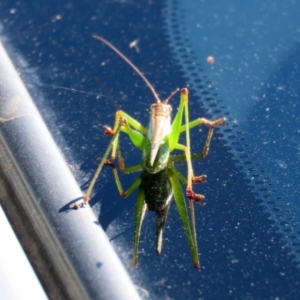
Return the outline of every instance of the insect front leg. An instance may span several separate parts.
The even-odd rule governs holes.
[[[115,122],[113,130],[109,127],[105,126],[106,134],[112,135],[112,138],[101,160],[95,173],[87,190],[82,203],[80,204],[74,204],[73,208],[77,209],[83,206],[88,203],[92,190],[101,171],[104,165],[107,161],[109,155],[111,152],[111,157],[109,161],[113,162],[116,156],[116,153],[119,146],[119,135],[120,131],[127,133],[132,141],[136,147],[142,147],[141,144],[143,144],[143,134],[147,131],[142,125],[126,113],[122,111],[116,111]],[[132,130],[131,127],[132,127],[137,130]]]
[[[121,131],[127,134],[132,142],[137,148],[142,149],[145,142],[145,137],[142,133],[146,133],[146,129],[138,122],[126,113],[122,111],[118,111],[116,114],[116,119],[123,120],[120,129],[117,134]],[[117,170],[113,162],[117,154],[120,170],[124,173],[130,173],[139,171],[143,169],[143,165],[141,164],[129,167],[125,167],[125,163],[121,153],[120,145],[118,139],[117,142],[113,145],[111,159],[104,164],[111,166],[112,168],[116,184],[119,192],[122,197],[126,197],[138,186],[133,186],[128,190],[124,192]],[[106,127],[107,134],[116,134],[110,128]]]
[[[225,124],[226,118],[220,118],[213,121],[211,121],[205,118],[199,118],[193,121],[192,121],[187,125],[186,124],[181,127],[180,131],[183,132],[187,130],[187,127],[190,129],[203,124],[209,127],[209,129],[205,143],[202,152],[198,154],[194,155],[192,155],[192,160],[197,159],[201,159],[205,157],[208,153],[209,152],[209,148],[213,134],[215,127],[222,126],[226,125]]]
[[[80,204],[76,204],[72,205],[72,208],[77,209],[87,204],[90,198],[90,195],[98,177],[103,167],[106,162],[109,155],[112,150],[114,145],[118,138],[124,119],[119,119],[116,126],[115,127],[114,134],[102,158],[91,181],[83,200]]]
[[[119,133],[120,131],[124,132],[128,135],[132,142],[136,147],[141,149],[142,147],[143,139],[143,135],[146,134],[147,130],[137,121],[129,115],[123,111],[120,110],[116,112],[115,119],[114,129],[113,130],[109,127],[104,125],[105,133],[112,136],[117,135],[114,141],[112,149],[111,157],[111,161],[115,161],[114,160],[116,156],[117,149],[119,148]],[[117,130],[118,126],[119,123],[122,118],[123,120],[122,125],[119,130]],[[130,129],[132,128],[136,130],[134,130]]]
[[[194,200],[198,202],[204,199],[205,196],[194,193],[192,188],[192,184],[203,181],[206,177],[205,175],[199,176],[194,176],[192,165],[192,160],[197,158],[197,156],[191,156],[190,139],[190,129],[198,125],[204,124],[209,126],[209,130],[207,138],[203,149],[201,154],[200,152],[199,158],[202,158],[206,156],[208,152],[213,133],[215,127],[224,125],[225,121],[225,118],[220,118],[214,121],[210,121],[204,118],[200,118],[194,121],[190,122],[189,119],[188,94],[188,89],[182,89],[181,96],[181,101],[185,103],[184,107],[185,119],[185,125],[182,125],[180,129],[180,133],[185,132],[186,134],[186,147],[182,147],[182,150],[184,150],[187,162],[188,168],[187,193],[188,198]]]
[[[194,180],[194,175],[192,165],[190,145],[190,130],[189,126],[183,126],[182,123],[183,113],[185,117],[185,124],[189,124],[189,118],[188,95],[188,91],[185,87],[181,90],[180,103],[177,113],[172,124],[172,128],[169,139],[170,151],[174,149],[182,150],[185,154],[187,165],[187,174],[188,174],[186,191],[188,199],[192,199],[198,202],[204,199],[203,195],[195,194],[192,187]],[[180,134],[185,130],[186,136],[186,145],[178,144]]]
[[[207,137],[201,152],[197,154],[192,154],[191,156],[191,160],[201,159],[205,157],[208,154],[210,145],[214,131],[215,127],[224,125],[226,120],[225,118],[220,118],[214,121],[211,121],[207,119],[203,118],[200,118],[193,121],[192,121],[187,125],[183,125],[181,128],[181,132],[185,131],[194,127],[203,124],[209,127]],[[200,176],[193,176],[192,180],[194,184],[195,183],[202,182],[205,178],[206,180],[206,175],[202,175]]]

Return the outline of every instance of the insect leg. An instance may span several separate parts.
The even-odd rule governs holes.
[[[194,175],[192,165],[190,145],[190,130],[189,126],[182,126],[182,118],[184,112],[185,120],[185,124],[190,124],[189,119],[188,95],[188,90],[184,87],[181,91],[180,103],[178,111],[176,116],[172,125],[172,131],[170,135],[170,139],[171,143],[170,151],[177,149],[182,150],[185,154],[187,165],[187,186],[186,191],[188,198],[197,201],[201,201],[204,197],[193,192],[192,185],[194,181]],[[183,132],[183,127],[186,134],[186,145],[179,144],[178,142],[181,132]],[[181,118],[179,123],[178,118]]]
[[[211,140],[213,135],[214,129],[215,127],[224,125],[226,120],[225,118],[220,118],[214,121],[211,121],[204,118],[199,118],[195,120],[190,122],[187,126],[186,124],[182,126],[181,127],[180,131],[183,132],[187,130],[187,127],[190,129],[203,124],[209,127],[209,129],[205,143],[202,152],[198,154],[194,155],[192,155],[192,159],[201,159],[205,157],[208,153]]]
[[[119,119],[115,127],[115,133],[112,138],[102,158],[94,175],[86,192],[82,203],[80,204],[75,204],[72,206],[74,209],[78,209],[79,207],[83,206],[88,203],[90,196],[90,195],[98,177],[109,155],[113,148],[115,142],[118,138],[121,127],[124,120],[123,119]]]
[[[121,110],[120,110],[116,112],[114,130],[107,126],[104,126],[105,130],[105,133],[112,136],[117,135],[116,139],[114,141],[112,149],[111,160],[113,161],[115,158],[119,143],[119,132],[120,130],[128,135],[133,144],[138,148],[141,149],[144,140],[144,136],[143,136],[147,131],[141,124],[129,115]],[[123,119],[122,125],[119,131],[117,132],[116,132],[119,122],[120,119]],[[136,130],[132,130],[131,127],[135,129]]]
[[[138,192],[136,207],[135,229],[134,236],[134,243],[133,250],[132,265],[133,267],[137,266],[138,260],[138,248],[142,223],[144,219],[147,210],[147,206],[145,200],[145,196],[144,189],[140,188]]]
[[[167,170],[172,187],[174,195],[176,206],[183,224],[184,229],[186,234],[192,255],[193,265],[195,268],[199,268],[200,266],[198,251],[196,232],[195,223],[195,219],[193,205],[193,201],[189,200],[190,206],[191,204],[190,210],[192,225],[192,229],[191,229],[189,221],[188,213],[185,199],[179,180],[181,177],[180,175],[178,179],[178,173],[175,167],[170,165]]]
[[[119,136],[120,130],[128,134],[132,142],[137,146],[143,143],[143,137],[142,133],[146,132],[146,129],[138,122],[126,113],[122,111],[118,111],[116,112],[114,129],[108,128],[110,127],[105,126],[105,131],[107,135],[112,135],[112,139],[104,155],[101,160],[90,184],[88,188],[84,197],[83,203],[80,205],[82,206],[88,203],[92,190],[100,173],[102,169],[104,164],[105,164],[111,151],[111,156],[110,163],[115,159],[117,150],[119,146]],[[75,204],[74,208],[79,208],[79,204]],[[137,130],[132,130],[130,126],[131,126]]]
[[[115,166],[112,162],[108,161],[104,163],[112,168],[112,169],[116,185],[117,185],[118,190],[121,197],[126,198],[140,185],[141,179],[139,176],[125,192],[123,188],[119,177],[118,172]],[[131,172],[135,172],[139,171],[143,169],[143,166],[141,165],[137,165],[133,166],[126,169],[130,169]]]

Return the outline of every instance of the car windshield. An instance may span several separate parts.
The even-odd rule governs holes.
[[[150,118],[150,107],[155,101],[151,91],[134,70],[108,47],[91,36],[96,34],[108,40],[136,65],[151,83],[162,99],[166,98],[177,88],[189,88],[189,119],[206,118],[210,120],[226,117],[226,125],[215,128],[208,155],[204,159],[192,161],[195,175],[207,175],[206,183],[194,185],[195,192],[205,195],[204,206],[194,204],[197,236],[201,268],[194,269],[187,237],[175,203],[171,203],[165,228],[162,253],[158,258],[155,248],[156,214],[149,211],[143,223],[138,251],[139,262],[136,268],[131,267],[137,196],[136,190],[125,200],[120,197],[112,171],[105,165],[95,186],[89,203],[142,298],[157,299],[299,299],[300,231],[299,177],[300,145],[299,106],[300,84],[299,17],[300,3],[293,1],[194,1],[190,0],[142,1],[138,0],[118,1],[91,1],[41,2],[37,5],[15,1],[2,1],[0,8],[2,38],[8,46],[24,81],[81,189],[85,191],[111,138],[104,134],[103,126],[114,126],[116,111],[122,110],[147,128]],[[134,146],[126,134],[120,133],[120,148],[126,167],[142,164],[142,151]],[[201,152],[208,132],[208,126],[198,126],[190,130],[192,154]],[[141,173],[122,174],[118,169],[123,188],[127,189]],[[179,92],[169,101],[174,118],[179,106]],[[174,164],[187,178],[186,160]],[[183,151],[175,151],[175,155],[182,155]]]

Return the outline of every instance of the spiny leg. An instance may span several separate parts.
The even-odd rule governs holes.
[[[195,218],[194,201],[193,199],[188,199],[189,203],[190,213],[191,220],[191,224],[192,238],[194,239],[194,243],[196,246],[197,248],[197,239],[196,222]],[[168,166],[172,171],[174,175],[175,176],[185,185],[187,184],[187,180],[181,173],[173,164],[169,164]],[[206,177],[207,176],[203,175],[203,179],[206,179]],[[198,181],[193,183],[199,183],[202,181],[198,180],[200,181]],[[204,200],[204,196],[200,195],[201,196],[202,196]],[[199,202],[200,204],[203,202]]]
[[[139,242],[142,223],[144,219],[147,209],[147,205],[145,202],[145,198],[144,191],[140,186],[138,193],[137,201],[136,206],[135,229],[134,238],[133,255],[132,260],[132,266],[134,267],[137,265],[138,261],[138,246]],[[104,163],[112,168],[116,184],[119,192],[122,197],[126,198],[138,187],[139,187],[142,179],[142,175],[141,175],[137,178],[135,180],[131,185],[126,191],[124,191],[116,169],[112,162],[106,161],[108,162]],[[132,167],[137,169],[141,166],[140,165],[134,166]]]
[[[191,160],[193,161],[198,159],[202,159],[208,154],[209,148],[211,141],[213,135],[214,129],[216,125],[211,125],[208,132],[207,137],[202,150],[200,153],[194,154],[191,155]],[[186,155],[178,155],[174,156],[171,156],[170,159],[171,162],[178,162],[185,161],[186,159]],[[192,181],[194,183],[199,183],[204,181],[207,177],[206,175],[202,175],[198,176],[193,176]],[[215,121],[207,121],[214,124],[221,124],[221,122],[225,119],[221,118]]]
[[[204,197],[193,192],[193,188],[192,187],[193,183],[201,182],[205,179],[205,175],[199,176],[194,176],[192,164],[192,159],[202,158],[206,156],[208,152],[214,128],[217,126],[223,125],[225,121],[225,118],[220,118],[214,121],[210,121],[204,118],[200,118],[191,122],[189,120],[188,92],[188,91],[185,87],[181,92],[180,103],[178,111],[176,115],[172,124],[172,131],[170,135],[170,152],[174,149],[178,149],[184,151],[184,157],[186,158],[188,175],[187,182],[187,188],[186,190],[188,198],[197,201],[201,201]],[[190,129],[196,126],[203,124],[209,126],[209,132],[202,152],[199,156],[191,155],[190,138]],[[186,132],[186,145],[182,145],[178,143],[179,137],[182,132]],[[182,122],[183,112],[185,116],[185,125],[181,125]]]
[[[186,146],[178,143],[181,132],[183,113],[185,116],[185,124],[189,124],[188,98],[188,91],[185,87],[181,91],[179,108],[171,126],[171,132],[169,136],[169,146],[170,152],[175,149],[182,150],[185,154],[187,165],[187,172],[188,176],[187,183],[187,193],[188,197],[193,197],[197,202],[201,200],[200,196],[199,196],[192,191],[192,180],[194,176],[192,167],[190,149],[190,140],[189,127],[187,126],[185,127],[186,137]]]
[[[140,164],[128,167],[125,167],[125,162],[121,152],[120,146],[119,142],[114,144],[115,148],[113,148],[111,158],[104,163],[112,168],[116,184],[118,188],[119,192],[122,197],[127,197],[126,194],[128,192],[124,192],[117,170],[113,162],[117,154],[119,167],[122,172],[126,174],[134,172],[140,171],[144,168],[142,164]],[[120,130],[128,134],[131,140],[136,147],[136,144],[142,145],[144,141],[143,133],[147,130],[138,122],[123,111],[118,111],[116,114],[116,118],[117,120],[121,118],[125,120],[121,126]],[[113,130],[109,127],[105,126],[105,133],[109,135],[115,135],[115,130]],[[135,131],[131,129],[130,125],[136,129]]]
[[[197,246],[197,241],[196,239],[197,235],[196,228],[196,224],[194,208],[194,200],[192,199],[188,199],[189,201],[190,214],[191,218],[191,222],[192,226],[191,227],[192,231],[192,235],[194,239],[194,242]],[[168,166],[172,171],[177,178],[185,185],[187,184],[187,180],[175,166],[171,163]],[[199,183],[203,182],[206,178],[206,175],[201,175],[203,176],[199,176],[197,181],[192,182],[194,183]],[[182,159],[179,161],[185,160],[185,156],[182,156]],[[205,197],[203,195],[198,195],[201,197],[202,196],[202,201]],[[200,204],[203,205],[201,201],[199,201]],[[172,156],[171,159],[173,158]]]
[[[211,127],[224,126],[225,124],[226,118],[222,117],[223,118],[219,118],[213,121],[211,121],[205,118],[199,118],[188,123],[188,125],[185,124],[181,126],[180,131],[180,132],[184,132],[186,129],[187,126],[190,130],[191,129],[197,126],[201,125],[205,125],[209,127]]]
[[[171,202],[173,194],[171,193],[168,198],[165,206],[157,211],[156,212],[156,219],[157,217],[156,226],[156,239],[155,243],[156,247],[157,255],[161,255],[163,244],[163,236],[165,228],[165,225],[167,218]]]
[[[104,126],[105,130],[105,133],[112,136],[111,142],[109,143],[108,147],[105,152],[104,156],[102,158],[94,175],[85,195],[83,202],[79,204],[75,204],[72,206],[74,209],[78,209],[88,203],[92,190],[101,171],[111,151],[111,157],[110,161],[112,162],[115,158],[117,150],[119,146],[119,136],[120,130],[128,134],[130,139],[136,147],[141,148],[143,144],[144,140],[143,134],[146,134],[146,129],[142,125],[129,115],[122,111],[116,111],[114,130],[107,126]],[[132,130],[130,126],[131,126],[137,130]]]
[[[102,169],[104,164],[107,164],[108,161],[113,162],[115,158],[117,149],[118,149],[119,145],[119,134],[122,129],[122,125],[127,124],[127,119],[131,119],[130,118],[127,114],[122,111],[117,111],[115,116],[115,120],[114,129],[112,129],[106,125],[104,126],[105,134],[112,136],[112,138],[106,151],[100,162],[96,171],[86,192],[82,205],[87,204],[90,198],[90,195],[98,177]],[[111,152],[111,156],[109,160],[107,159],[109,155],[110,151]],[[128,118],[126,119],[121,117],[124,116]]]
[[[105,162],[105,165],[109,166],[112,169],[116,185],[118,189],[119,193],[121,197],[126,198],[140,185],[141,179],[139,176],[125,192],[124,189],[123,189],[121,181],[119,177],[118,172],[115,166],[112,162],[108,160],[108,161]],[[143,166],[141,165],[137,165],[127,168],[132,170],[132,172],[136,172],[142,170]]]
[[[200,154],[192,155],[192,160],[195,159],[201,159],[205,157],[208,153],[211,140],[213,135],[214,129],[214,128],[218,126],[222,126],[225,124],[226,118],[220,118],[214,121],[211,121],[205,118],[200,118],[193,121],[191,121],[186,127],[186,124],[181,127],[180,131],[183,132],[187,130],[187,126],[190,129],[203,124],[209,127],[209,129],[205,143],[202,151]]]
[[[119,192],[122,197],[126,198],[138,187],[140,187],[138,193],[137,201],[136,206],[135,229],[134,235],[132,265],[134,267],[138,264],[138,248],[142,223],[144,219],[147,209],[147,205],[145,201],[144,189],[142,189],[140,185],[142,179],[142,175],[139,176],[126,191],[124,191],[117,171],[115,167],[112,163],[107,162],[106,164],[112,167],[113,172],[116,184]],[[137,165],[127,168],[130,169],[135,169],[135,171],[139,171],[142,165]]]
[[[119,119],[115,131],[115,133],[112,138],[104,154],[93,177],[87,190],[83,200],[80,204],[76,204],[72,205],[72,208],[77,209],[87,204],[90,198],[90,195],[98,177],[109,155],[112,150],[114,144],[118,137],[121,127],[125,121],[124,119]]]
[[[143,164],[140,164],[128,167],[125,166],[125,161],[122,155],[120,147],[120,145],[117,149],[117,155],[119,167],[122,172],[122,173],[127,174],[132,173],[143,170],[144,168]],[[113,161],[108,161],[108,164],[112,162]]]
[[[215,127],[210,127],[208,132],[207,137],[202,150],[200,153],[192,154],[191,155],[191,159],[192,161],[200,159],[203,159],[208,154],[210,145],[214,130]],[[175,155],[170,157],[170,161],[175,162],[181,162],[186,160],[186,156],[184,155]]]
[[[185,232],[187,237],[191,252],[194,267],[199,268],[200,266],[198,250],[196,233],[195,222],[194,210],[190,208],[192,227],[192,229],[190,225],[186,203],[185,199],[179,180],[182,176],[184,181],[187,181],[182,175],[178,177],[179,171],[173,166],[168,166],[167,170],[174,194],[174,198],[178,212],[182,221]],[[193,203],[191,200],[188,202]]]
[[[198,159],[202,159],[203,158],[208,154],[210,145],[214,131],[215,127],[218,126],[223,126],[225,121],[225,118],[220,118],[214,121],[210,121],[206,119],[202,118],[197,121],[201,123],[199,124],[204,124],[208,126],[209,126],[208,134],[207,135],[206,140],[203,147],[202,152],[198,154],[193,154],[191,157],[192,160]],[[199,176],[194,176],[192,180],[193,182],[194,183],[203,181],[203,179],[206,179],[206,175],[201,175]]]
[[[169,159],[169,166],[171,166],[176,174],[176,175],[184,185],[187,185],[187,180],[182,174],[173,164],[173,162],[179,162],[186,161],[186,156],[184,155],[179,155],[177,156],[171,156]],[[204,183],[206,180],[207,176],[206,175],[202,175],[193,178],[193,183]],[[194,155],[190,156],[193,157],[193,156]]]
[[[185,106],[185,125],[181,126],[180,132],[186,132],[186,148],[184,149],[187,162],[188,166],[188,172],[187,193],[187,197],[196,201],[197,202],[203,200],[205,196],[194,193],[192,188],[192,184],[203,181],[207,177],[204,175],[198,176],[194,176],[191,160],[204,157],[208,154],[209,148],[213,133],[215,127],[224,125],[225,118],[220,118],[214,121],[211,121],[204,118],[200,118],[193,121],[189,123],[188,100],[187,98],[185,101],[187,103]],[[209,126],[209,131],[202,151],[199,155],[199,157],[190,154],[190,129],[196,126],[203,124]],[[183,97],[188,97],[188,93],[183,93]]]
[[[147,210],[147,206],[145,202],[145,196],[144,189],[140,188],[138,192],[136,207],[135,230],[134,235],[134,243],[133,250],[132,265],[133,267],[137,266],[138,260],[138,248],[142,223],[144,219]]]
[[[119,175],[117,170],[113,162],[114,158],[111,158],[105,162],[105,165],[110,166],[112,169],[114,177],[120,196],[125,198],[129,196],[135,188],[139,185],[140,181],[139,182],[135,181],[131,187],[126,191],[123,189]],[[131,173],[137,172],[143,170],[144,167],[143,164],[138,164],[133,166],[127,167],[125,167],[125,162],[121,152],[120,146],[118,143],[116,153],[117,151],[117,155],[119,167],[122,172],[126,174]]]
[[[193,171],[191,158],[190,141],[190,130],[189,126],[184,126],[184,130],[186,134],[186,145],[179,144],[178,142],[180,134],[184,131],[182,129],[183,127],[182,122],[183,112],[185,116],[185,124],[190,124],[189,119],[188,95],[188,90],[184,87],[181,91],[180,103],[179,108],[172,125],[172,131],[170,135],[171,144],[170,151],[174,149],[178,149],[184,151],[186,159],[187,165],[187,186],[186,191],[188,198],[197,201],[201,201],[204,196],[194,193],[192,187],[194,175]]]
[[[116,139],[114,141],[112,149],[111,159],[113,160],[115,159],[117,150],[119,146],[119,131],[125,132],[129,137],[132,142],[137,148],[142,149],[142,147],[144,140],[144,136],[142,135],[146,134],[147,130],[137,121],[129,115],[122,111],[120,110],[116,112],[114,129],[113,130],[109,127],[108,126],[104,126],[105,130],[105,133],[109,135],[117,135]],[[122,123],[122,125],[117,134],[116,131],[120,119],[123,119],[127,121]],[[135,129],[137,130],[132,130],[131,127]]]

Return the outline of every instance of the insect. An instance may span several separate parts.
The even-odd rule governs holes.
[[[173,121],[171,121],[172,108],[168,101],[180,90],[174,90],[164,102],[160,100],[154,88],[137,67],[109,42],[100,36],[92,36],[103,43],[111,49],[128,64],[130,65],[146,84],[151,91],[156,102],[150,106],[150,118],[148,128],[144,126],[125,112],[120,110],[116,111],[114,128],[104,126],[105,133],[112,136],[111,140],[90,183],[82,202],[72,206],[76,209],[87,204],[96,181],[104,165],[108,165],[112,167],[116,185],[121,196],[126,198],[138,187],[135,222],[135,226],[132,265],[136,266],[138,262],[138,247],[142,223],[147,210],[152,210],[157,214],[156,237],[156,249],[158,254],[162,252],[163,232],[168,212],[172,198],[174,198],[188,241],[192,257],[193,265],[196,269],[200,267],[198,251],[194,209],[194,202],[201,202],[205,196],[193,192],[193,184],[206,180],[206,175],[194,176],[192,161],[203,158],[207,155],[215,127],[224,125],[225,117],[212,121],[202,118],[191,121],[189,119],[188,88],[181,89],[179,106]],[[119,144],[119,136],[121,132],[127,134],[133,145],[142,152],[142,159],[140,163],[126,168]],[[208,133],[202,151],[196,154],[191,154],[190,143],[190,129],[203,124],[209,127]],[[116,169],[113,163],[117,157],[120,170],[125,173],[142,171],[139,176],[125,192]],[[182,161],[187,163],[187,177],[186,179],[173,163]],[[189,213],[186,204],[185,196],[182,190],[181,184],[186,185],[186,194],[189,205]],[[181,150],[183,155],[171,155],[173,150]],[[185,134],[185,145],[179,142],[181,134]]]

